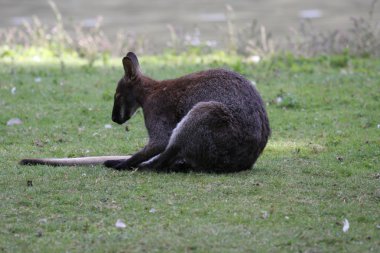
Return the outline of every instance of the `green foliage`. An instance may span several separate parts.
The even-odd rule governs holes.
[[[284,53],[290,53],[299,57],[311,58],[323,55],[347,55],[370,58],[380,56],[380,26],[379,21],[375,19],[373,14],[376,9],[377,0],[373,0],[369,8],[369,15],[365,17],[354,17],[350,19],[351,26],[346,30],[333,29],[325,31],[321,31],[315,28],[310,20],[301,20],[299,28],[293,29],[283,37],[273,36],[267,28],[254,19],[249,25],[235,24],[235,14],[232,6],[227,5],[225,10],[226,22],[223,29],[219,29],[222,37],[217,41],[203,39],[200,30],[196,28],[191,31],[184,31],[172,25],[166,25],[170,36],[160,39],[162,45],[156,45],[154,39],[149,40],[149,35],[142,33],[133,35],[122,32],[108,36],[102,29],[102,16],[98,17],[93,28],[86,28],[74,23],[69,28],[64,24],[61,13],[53,1],[47,1],[57,20],[51,27],[46,26],[38,17],[34,17],[30,22],[26,22],[21,26],[12,27],[4,30],[0,30],[0,47],[8,45],[13,48],[46,48],[53,53],[55,57],[60,58],[67,53],[75,54],[86,60],[89,66],[100,60],[107,65],[109,55],[118,56],[131,50],[139,53],[150,54],[160,52],[169,52],[173,54],[187,53],[200,55],[213,53],[219,50],[226,51],[230,54],[237,54],[248,57],[253,56],[259,56],[263,58],[267,58]],[[347,57],[332,58],[331,67],[346,67]],[[294,72],[313,71],[308,66],[292,65]]]
[[[90,67],[87,61],[65,52],[59,60],[47,51],[39,49],[18,54],[18,49],[2,49],[0,61],[0,154],[2,161],[0,168],[0,251],[9,252],[275,252],[378,252],[380,248],[379,230],[380,220],[379,206],[380,122],[380,85],[379,60],[349,57],[344,55],[298,58],[290,54],[277,56],[257,64],[250,63],[237,56],[229,56],[222,52],[203,56],[188,52],[177,55],[167,54],[141,58],[141,67],[146,74],[158,79],[171,78],[210,67],[225,67],[239,71],[255,82],[267,105],[273,134],[266,149],[252,170],[240,173],[220,175],[196,173],[183,173],[160,174],[145,172],[119,172],[100,167],[55,168],[43,166],[21,167],[16,162],[24,157],[64,157],[134,153],[146,143],[147,138],[141,110],[128,123],[130,131],[126,133],[123,128],[112,123],[112,128],[105,128],[104,124],[110,124],[113,91],[123,72],[120,59],[108,58],[106,62],[96,61]],[[16,117],[22,120],[22,125],[6,126],[8,120]],[[345,234],[342,230],[344,218],[349,220],[350,228]],[[115,228],[117,219],[123,220],[127,228]],[[35,55],[45,55],[37,59]]]
[[[333,68],[344,68],[348,67],[349,59],[348,51],[343,54],[338,55],[334,55],[330,57],[329,56],[330,62],[330,66]]]

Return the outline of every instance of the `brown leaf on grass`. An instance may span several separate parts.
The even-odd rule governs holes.
[[[268,211],[261,211],[261,215],[262,213],[261,218],[264,219],[268,219],[270,215]]]

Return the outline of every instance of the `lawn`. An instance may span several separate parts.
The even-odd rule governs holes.
[[[380,59],[353,58],[346,55],[328,56],[305,59],[285,55],[255,64],[220,53],[200,57],[192,54],[151,56],[140,57],[143,72],[157,79],[171,78],[195,71],[215,67],[223,67],[238,71],[254,82],[266,102],[272,130],[272,135],[267,147],[252,170],[234,174],[166,173],[115,171],[102,167],[50,167],[46,166],[24,167],[17,164],[19,159],[29,157],[66,157],[96,155],[131,154],[143,147],[147,140],[141,110],[129,123],[129,131],[111,122],[112,99],[116,83],[123,73],[120,59],[106,59],[91,66],[75,57],[66,57],[60,62],[48,56],[39,58],[31,54],[24,56],[4,54],[0,60],[0,158],[0,252],[380,252]],[[10,118],[19,118],[23,124],[6,126]],[[343,233],[344,219],[349,221],[349,230]],[[125,224],[124,228],[115,227],[117,219]]]

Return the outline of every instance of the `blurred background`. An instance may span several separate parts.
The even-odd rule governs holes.
[[[271,1],[259,0],[190,0],[179,1],[175,0],[109,0],[105,1],[87,0],[68,0],[55,2],[43,0],[0,0],[0,18],[1,40],[20,44],[37,43],[30,40],[42,40],[44,35],[48,41],[53,36],[64,37],[77,48],[86,44],[97,44],[96,50],[101,51],[108,50],[117,55],[126,48],[145,53],[159,53],[168,48],[179,50],[192,46],[204,46],[204,48],[219,48],[244,54],[258,54],[286,47],[290,49],[296,47],[288,44],[296,37],[314,36],[314,40],[322,40],[332,48],[322,50],[336,50],[336,44],[346,40],[348,35],[357,26],[363,25],[361,18],[369,24],[378,24],[380,13],[380,6],[374,0],[343,0],[339,1],[323,0],[275,0]],[[56,35],[64,30],[66,35]],[[91,34],[92,38],[86,36]]]

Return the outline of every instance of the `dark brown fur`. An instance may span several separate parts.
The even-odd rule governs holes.
[[[142,107],[146,126],[149,136],[148,144],[141,150],[128,159],[124,160],[112,160],[105,162],[105,166],[120,170],[125,169],[140,168],[156,170],[195,170],[219,172],[235,172],[251,168],[265,147],[270,135],[270,126],[263,102],[259,94],[249,81],[242,76],[234,72],[222,69],[214,69],[195,73],[171,80],[157,81],[143,75],[140,71],[138,60],[135,54],[129,53],[123,59],[125,75],[119,82],[116,90],[112,118],[114,122],[122,124],[128,120],[138,108]]]

